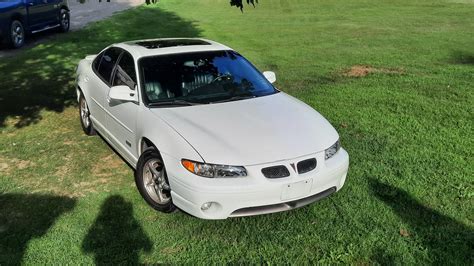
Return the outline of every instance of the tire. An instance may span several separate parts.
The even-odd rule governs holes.
[[[135,173],[135,183],[142,197],[151,207],[160,212],[169,213],[175,211],[176,208],[172,201],[171,195],[171,191],[166,173],[165,166],[159,153],[155,147],[149,147],[141,155],[138,161]]]
[[[70,16],[69,11],[63,8],[60,10],[59,19],[59,25],[60,23],[59,29],[58,27],[59,32],[65,32],[69,31],[70,25]]]
[[[84,95],[80,91],[79,106],[79,116],[82,128],[85,134],[91,136],[96,134],[95,130],[94,130],[92,122],[90,118],[90,113],[89,108],[85,99]]]
[[[23,46],[25,42],[25,37],[26,35],[24,27],[21,21],[17,20],[12,20],[11,24],[10,25],[7,41],[8,46],[15,49],[19,48]]]

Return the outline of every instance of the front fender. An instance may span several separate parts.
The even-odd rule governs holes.
[[[138,116],[139,119],[138,124],[137,136],[141,136],[138,140],[137,146],[140,150],[143,138],[146,138],[154,144],[161,154],[166,154],[163,159],[165,160],[165,157],[171,157],[180,160],[184,158],[191,160],[204,162],[204,160],[194,148],[170,125],[163,120],[158,116],[154,114],[145,106],[141,106]],[[141,150],[137,152],[140,154]]]

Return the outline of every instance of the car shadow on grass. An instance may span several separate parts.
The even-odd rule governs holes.
[[[59,216],[72,210],[75,205],[75,200],[67,197],[57,196],[18,194],[4,194],[0,196],[0,265],[19,265],[21,262],[29,241],[42,236],[46,234]]]
[[[121,196],[114,195],[107,198],[103,204],[100,213],[84,239],[82,245],[82,250],[86,253],[93,254],[96,265],[139,264],[139,253],[142,251],[150,252],[152,248],[152,242],[145,233],[140,225],[133,215],[133,207],[131,203],[124,200]]]
[[[11,119],[7,124],[20,128],[36,123],[42,119],[41,111],[45,110],[50,111],[61,112],[69,106],[76,104],[75,91],[75,70],[79,60],[83,59],[86,55],[99,53],[102,49],[113,43],[139,39],[171,37],[200,37],[200,31],[194,26],[194,22],[185,20],[173,13],[165,11],[158,7],[142,6],[118,14],[109,19],[92,24],[81,30],[64,35],[57,35],[31,49],[22,51],[13,57],[0,59],[0,127],[5,126],[6,119]]]
[[[387,184],[382,183],[374,179],[370,179],[370,188],[373,194],[380,200],[386,204],[406,223],[410,226],[410,236],[419,241],[428,251],[430,259],[433,263],[443,265],[473,265],[474,261],[474,230],[465,225],[426,206],[403,190]],[[379,252],[374,259],[385,264],[389,263],[390,256],[386,256]]]

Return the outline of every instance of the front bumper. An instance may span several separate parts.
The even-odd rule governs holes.
[[[304,206],[325,197],[342,188],[346,179],[349,163],[349,157],[346,151],[342,148],[329,160],[324,160],[324,152],[309,155],[297,158],[266,164],[246,166],[248,176],[237,178],[223,178],[213,179],[200,177],[190,173],[181,166],[180,160],[163,154],[163,158],[166,164],[173,202],[177,207],[190,214],[203,219],[224,219],[230,217],[257,215],[288,210]],[[275,165],[285,165],[290,171],[290,177],[274,179],[265,178],[261,172],[262,168]],[[316,158],[318,163],[316,169],[304,174],[296,174],[289,164],[310,158]],[[208,201],[213,203],[209,209],[201,211],[201,206]]]

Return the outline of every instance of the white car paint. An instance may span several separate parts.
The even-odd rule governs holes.
[[[294,158],[324,150],[338,140],[338,134],[328,121],[313,109],[300,101],[284,93],[280,92],[272,95],[245,100],[231,102],[176,108],[169,108],[151,109],[152,113],[168,122],[193,146],[206,161],[216,164],[237,165],[254,165]]]
[[[339,139],[337,132],[325,118],[308,105],[282,92],[271,95],[238,101],[181,107],[159,108],[148,108],[141,100],[141,77],[137,74],[138,88],[130,93],[134,97],[133,101],[116,101],[109,97],[110,86],[97,76],[91,65],[96,55],[91,55],[80,61],[77,71],[77,89],[82,91],[90,109],[90,117],[95,128],[105,139],[134,169],[142,150],[142,142],[145,138],[153,143],[162,155],[170,184],[173,203],[181,209],[197,217],[208,219],[222,219],[232,216],[244,216],[285,210],[301,206],[305,199],[326,196],[325,192],[339,190],[344,184],[348,170],[349,160],[347,152],[341,148],[332,158],[325,160],[324,151]],[[142,57],[186,52],[231,50],[231,48],[209,40],[204,40],[212,44],[149,49],[129,43],[123,43],[111,45],[128,51],[134,58],[136,72],[138,72],[137,62]],[[248,176],[236,178],[207,178],[195,175],[187,171],[181,164],[182,158],[205,163],[245,166]],[[265,178],[260,169],[275,165],[285,165],[290,171],[290,177],[275,179]],[[317,168],[305,174],[298,174],[291,165],[308,158],[317,158]],[[205,211],[200,208],[205,202],[214,202],[213,207]],[[257,208],[269,205],[278,207],[273,208]]]

